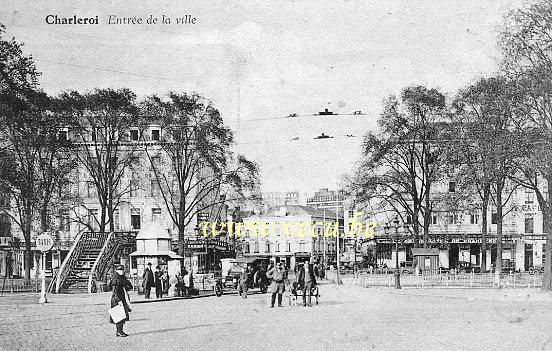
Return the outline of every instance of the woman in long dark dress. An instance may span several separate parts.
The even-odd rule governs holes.
[[[124,265],[118,265],[115,267],[116,271],[115,275],[108,284],[107,288],[113,291],[111,302],[111,306],[112,308],[118,305],[119,302],[122,302],[126,314],[126,318],[116,324],[116,335],[123,337],[129,336],[123,330],[123,326],[125,322],[129,320],[129,313],[131,310],[128,304],[126,291],[131,290],[133,287],[124,274]],[[110,318],[110,323],[114,323],[111,317]]]

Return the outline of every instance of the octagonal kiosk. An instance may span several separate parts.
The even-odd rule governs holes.
[[[169,281],[170,285],[168,293],[169,296],[175,296],[175,278],[181,271],[181,261],[183,257],[170,250],[170,244],[171,238],[165,229],[155,222],[151,222],[143,226],[136,237],[136,244],[137,250],[129,255],[136,259],[135,267],[131,267],[131,271],[136,274],[139,289],[143,289],[143,273],[148,263],[151,263],[153,273],[157,265],[164,271],[168,273]]]

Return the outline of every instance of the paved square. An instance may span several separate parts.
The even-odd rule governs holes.
[[[368,289],[352,286],[338,286],[328,284],[320,286],[321,298],[320,304],[311,308],[290,307],[284,297],[284,308],[269,308],[269,295],[253,294],[245,300],[233,295],[186,300],[180,300],[135,304],[125,331],[131,335],[126,338],[116,338],[114,325],[109,324],[107,315],[110,293],[87,295],[49,295],[50,303],[42,306],[37,303],[38,296],[34,294],[6,295],[0,298],[0,349],[5,350],[239,350],[503,350],[552,350],[552,295],[533,289],[470,289],[405,289],[398,291],[387,289]]]

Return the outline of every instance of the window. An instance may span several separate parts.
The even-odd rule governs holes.
[[[151,158],[151,170],[159,170],[161,167],[161,157],[159,156],[155,156]]]
[[[97,194],[95,185],[93,181],[88,181],[87,183],[86,181],[87,192],[87,196],[91,198],[95,198]]]
[[[138,209],[131,209],[131,225],[132,229],[136,230],[141,228],[141,221],[140,210]]]
[[[491,217],[491,224],[497,224],[498,222],[498,216],[496,212],[492,212]]]
[[[153,129],[151,132],[151,139],[155,141],[159,141],[160,139],[160,130],[158,129]]]
[[[115,209],[113,212],[113,224],[114,230],[120,230],[120,214],[119,209]]]
[[[62,231],[66,231],[66,232],[70,231],[70,219],[69,212],[64,212],[61,214],[60,225],[60,230]]]
[[[305,242],[301,241],[299,244],[299,251],[301,252],[305,252]]]
[[[459,217],[457,212],[450,212],[448,215],[448,223],[454,225],[459,224]]]
[[[456,182],[451,181],[448,185],[449,185],[449,193],[454,193],[456,188]]]
[[[406,218],[406,224],[412,224],[412,219],[411,215],[407,215]]]
[[[526,214],[525,217],[525,233],[534,233],[534,216],[531,214]]]
[[[254,244],[254,253],[259,253],[259,243],[257,240]]]
[[[150,221],[160,223],[161,221],[161,209],[159,208],[152,208],[152,220]]]
[[[533,204],[534,200],[534,192],[530,189],[525,189],[525,204]]]
[[[99,228],[99,224],[97,220],[98,212],[98,210],[96,209],[90,209],[88,215],[87,223],[90,230],[98,230]]]
[[[174,194],[178,194],[179,192],[179,185],[178,180],[173,180],[172,183],[172,193]]]
[[[434,225],[436,225],[438,222],[438,218],[437,214],[432,214],[431,224],[432,223]]]
[[[471,213],[470,216],[470,224],[479,224],[479,214],[477,213]]]
[[[160,190],[159,185],[157,181],[158,180],[151,180],[151,195],[152,197],[156,197],[160,196]]]
[[[271,246],[269,241],[266,241],[265,246],[265,251],[266,253],[270,253],[271,251]]]
[[[130,182],[130,197],[136,197],[138,196],[139,184],[139,180],[137,179],[132,179]]]
[[[280,242],[276,242],[275,245],[275,252],[280,252]]]
[[[0,206],[3,207],[9,207],[10,205],[10,194],[8,189],[4,188],[0,194]]]
[[[96,127],[92,127],[91,132],[91,141],[97,141],[97,134],[98,132]]]
[[[249,242],[246,242],[245,244],[244,253],[250,253],[250,246]]]
[[[291,252],[291,244],[288,240],[286,243],[286,252]]]
[[[139,131],[137,129],[134,129],[130,130],[130,139],[133,141],[138,141],[139,139]]]

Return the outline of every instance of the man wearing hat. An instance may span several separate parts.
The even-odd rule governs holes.
[[[154,277],[153,273],[151,269],[151,263],[150,261],[145,269],[143,275],[143,286],[145,290],[145,297],[146,299],[150,299],[150,295],[151,289],[154,284]]]
[[[274,307],[276,297],[278,297],[278,307],[282,307],[282,295],[285,289],[285,282],[286,276],[285,271],[282,260],[276,266],[270,269],[267,273],[267,278],[272,278],[272,281],[268,289],[268,291],[272,294],[271,299],[271,307]]]
[[[312,289],[316,286],[316,278],[314,273],[313,264],[311,263],[305,262],[300,269],[298,281],[298,285],[299,285],[303,292],[303,306],[308,306],[312,307],[311,300],[312,293]]]

